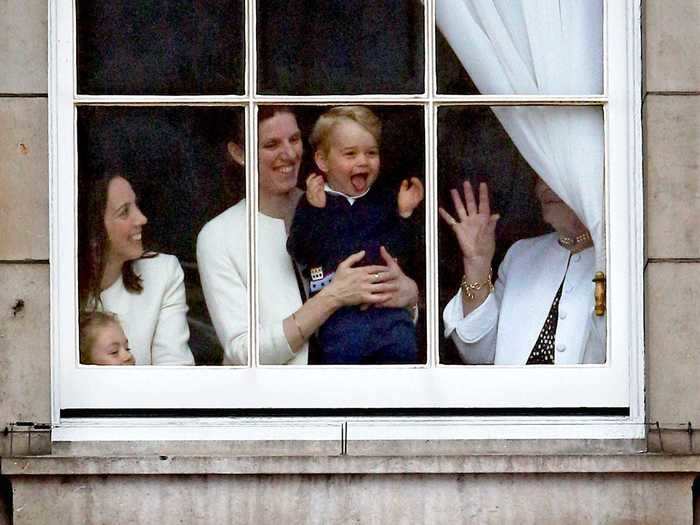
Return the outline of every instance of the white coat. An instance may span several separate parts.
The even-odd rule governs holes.
[[[247,365],[248,347],[248,286],[246,241],[248,233],[247,226],[246,203],[245,198],[208,222],[197,236],[197,259],[202,287],[209,313],[224,351],[224,365]],[[308,364],[308,345],[293,353],[283,332],[283,320],[300,307],[302,303],[292,261],[286,250],[287,235],[284,221],[258,213],[258,250],[257,254],[259,290],[258,299],[260,363],[269,365],[282,364]]]
[[[553,233],[516,242],[508,251],[499,269],[495,290],[479,307],[467,316],[463,316],[461,291],[454,296],[444,310],[445,337],[452,337],[465,364],[522,365],[526,363],[548,315],[557,290],[564,279],[555,340],[555,364],[562,365],[605,362],[605,318],[594,315],[594,250],[590,248],[573,255],[558,244],[558,234]]]
[[[186,316],[188,309],[186,302],[183,270],[174,255],[160,254],[154,257],[136,260],[134,264],[134,272],[142,278],[143,290],[139,293],[130,292],[124,286],[121,275],[110,287],[101,292],[101,300],[103,309],[117,314],[130,346],[136,365],[194,365],[194,359],[188,345],[189,331]]]

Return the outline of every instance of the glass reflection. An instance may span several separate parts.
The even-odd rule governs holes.
[[[242,94],[244,83],[244,31],[243,2],[239,0],[228,0],[213,2],[192,2],[180,0],[121,0],[117,2],[99,2],[81,0],[76,3],[78,93],[98,95],[209,95]]]
[[[424,89],[423,25],[424,7],[420,0],[391,0],[379,2],[368,0],[334,0],[319,2],[301,0],[269,1],[257,2],[258,91],[263,94],[309,95],[314,94],[407,93],[422,93]]]
[[[423,324],[417,330],[408,307],[416,305],[420,295],[416,282],[424,282],[422,208],[422,147],[405,148],[422,141],[422,112],[413,108],[373,108],[347,106],[336,108],[302,108],[262,107],[259,119],[259,143],[260,195],[258,250],[260,333],[260,363],[265,364],[386,364],[425,362]],[[382,121],[385,129],[380,168],[379,138]],[[311,145],[302,150],[302,138],[309,136]],[[306,193],[297,186],[301,178],[306,178]],[[400,219],[399,207],[406,213]]]
[[[444,334],[454,343],[441,345],[441,363],[524,365],[539,364],[584,364],[605,362],[605,317],[594,314],[594,274],[605,267],[602,217],[603,187],[603,126],[601,108],[531,107],[493,108],[493,115],[487,108],[443,108],[439,116],[440,193],[441,197],[440,252],[441,268],[440,279]],[[463,176],[450,175],[444,168],[453,165],[460,134],[475,154]]]
[[[82,317],[97,311],[113,315],[123,330],[136,365],[217,364],[221,362],[221,352],[205,306],[195,255],[195,237],[206,222],[244,194],[244,177],[242,172],[233,173],[227,160],[227,143],[232,135],[237,141],[242,134],[242,111],[238,109],[202,108],[155,108],[81,107],[78,111],[79,174],[79,291]],[[94,363],[88,343],[81,347],[81,362]],[[88,323],[84,335],[97,337]],[[111,329],[116,324],[104,322]]]

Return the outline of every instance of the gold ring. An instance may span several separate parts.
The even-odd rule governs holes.
[[[457,221],[453,219],[451,219],[449,223],[450,226],[453,226],[457,224]]]
[[[376,273],[373,275],[374,279],[375,282],[379,280],[380,278],[380,274],[378,273]]]

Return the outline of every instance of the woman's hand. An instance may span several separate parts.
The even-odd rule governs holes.
[[[354,267],[365,255],[364,250],[347,257],[337,268],[331,283],[307,301],[295,312],[283,320],[283,330],[288,343],[293,352],[298,352],[311,335],[332,315],[341,307],[361,304],[363,308],[389,300],[391,296],[398,288],[397,284],[380,282],[382,274],[386,273],[389,268],[379,265],[372,265],[360,267]]]
[[[458,220],[454,219],[445,209],[439,208],[440,215],[453,230],[459,244],[462,254],[465,274],[469,279],[482,281],[487,278],[495,250],[495,230],[499,215],[491,214],[487,187],[486,183],[481,183],[479,189],[479,205],[477,206],[471,185],[467,180],[463,183],[464,203],[457,189],[451,189],[451,194]]]
[[[395,282],[385,282],[383,276],[389,272],[389,267],[378,265],[370,265],[358,267],[353,266],[360,262],[365,255],[365,251],[360,251],[350,256],[340,263],[330,284],[317,295],[333,299],[336,308],[353,305],[369,305],[378,304],[389,300],[394,293],[399,290],[399,284]]]
[[[396,261],[383,246],[380,249],[380,253],[387,266],[387,270],[380,274],[380,282],[387,285],[396,286],[395,291],[391,293],[388,299],[375,305],[379,307],[403,308],[416,306],[418,302],[418,287],[414,280],[404,274],[404,273]]]

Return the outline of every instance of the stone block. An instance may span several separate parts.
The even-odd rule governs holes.
[[[646,150],[645,163],[646,221],[647,225],[646,238],[647,255],[651,258],[700,258],[700,96],[648,96],[645,105],[645,132]]]
[[[700,371],[700,263],[649,263],[646,272],[646,350],[647,388],[646,393],[648,417],[651,422],[659,421],[661,426],[681,425],[690,421],[696,428],[700,427],[700,398],[698,394],[698,378]]]
[[[224,523],[385,524],[431,523],[436,524],[475,523],[486,524],[574,524],[690,523],[692,519],[692,485],[694,474],[631,474],[457,475],[322,475],[160,476],[12,476],[14,499],[13,525],[44,523],[88,523],[92,525],[119,523]]]
[[[48,230],[48,177],[47,100],[40,98],[0,98],[0,189],[0,260],[47,259],[49,251]]]
[[[49,285],[48,264],[0,264],[0,428],[4,428],[8,422],[21,421],[50,422],[50,386],[49,317]]]
[[[0,93],[22,94],[27,93],[46,93],[48,71],[47,62],[48,31],[47,27],[48,7],[46,0],[10,0],[0,2],[0,72]]]
[[[700,88],[700,54],[697,50],[700,46],[700,34],[697,29],[700,25],[700,3],[696,0],[645,0],[644,5],[645,65],[646,89],[653,92],[660,91],[684,91],[697,92]]]

